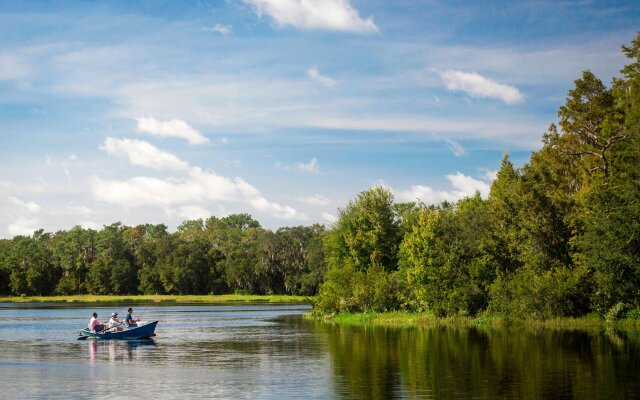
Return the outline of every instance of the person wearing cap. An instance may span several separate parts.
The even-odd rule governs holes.
[[[124,320],[124,324],[128,327],[134,326],[138,326],[135,324],[141,320],[138,318],[134,320],[132,316],[133,309],[131,308],[128,309],[128,313],[126,316]]]
[[[118,314],[117,312],[113,312],[110,319],[108,322],[108,328],[110,329],[115,328],[116,331],[120,331],[123,329],[121,328],[117,328],[118,325],[122,325],[124,323],[123,322],[118,320]]]

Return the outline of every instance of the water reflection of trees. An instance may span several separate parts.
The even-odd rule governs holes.
[[[336,389],[339,394],[351,398],[431,397],[442,398],[478,397],[488,398],[628,398],[640,393],[640,362],[638,338],[629,338],[625,333],[554,330],[453,328],[442,327],[393,329],[385,328],[353,328],[317,324],[315,328],[326,336],[336,382]]]

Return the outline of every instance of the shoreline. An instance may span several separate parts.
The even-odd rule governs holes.
[[[595,314],[574,318],[567,317],[542,320],[521,320],[507,319],[502,316],[488,314],[475,317],[461,316],[440,318],[430,313],[386,312],[377,313],[371,312],[369,313],[345,313],[328,316],[306,314],[306,318],[320,320],[341,326],[360,327],[380,327],[393,328],[416,327],[435,327],[439,326],[468,328],[469,327],[518,327],[540,329],[579,329],[583,330],[594,329],[602,330],[611,329],[616,329],[634,331],[640,331],[640,319],[624,318],[611,321]]]
[[[225,295],[81,295],[59,296],[14,296],[0,297],[0,302],[13,303],[156,303],[160,304],[173,303],[200,303],[204,304],[231,303],[248,303],[295,304],[311,304],[310,298],[306,296],[280,295],[251,295],[227,294]]]

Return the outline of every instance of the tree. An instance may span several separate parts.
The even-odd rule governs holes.
[[[9,286],[11,270],[12,270],[11,265],[9,258],[9,255],[12,251],[12,241],[5,239],[0,239],[0,294],[10,294],[10,288]]]
[[[563,132],[562,138],[567,154],[580,160],[580,166],[587,175],[583,179],[587,180],[589,176],[597,172],[608,178],[612,171],[610,153],[615,144],[630,140],[630,135],[624,131],[622,124],[624,117],[614,106],[614,96],[592,72],[587,70],[583,72],[582,77],[575,81],[575,88],[569,91],[569,96],[564,106],[560,107],[558,114]]]
[[[349,258],[358,270],[365,271],[371,266],[375,264],[381,265],[385,271],[397,270],[397,253],[400,240],[399,230],[393,207],[393,194],[388,190],[381,187],[375,187],[358,194],[355,200],[350,202],[344,210],[339,210],[339,214],[335,229],[330,232],[330,266],[338,266]],[[331,248],[334,244],[336,248]]]
[[[56,292],[62,294],[74,294],[86,292],[86,278],[91,265],[96,257],[96,241],[97,231],[90,229],[84,229],[80,226],[76,226],[67,232],[63,231],[57,232],[54,236],[53,254],[62,269],[62,276],[56,287]]]
[[[578,202],[581,209],[578,229],[581,233],[572,240],[575,247],[575,254],[578,264],[593,272],[595,288],[592,297],[593,308],[603,315],[618,303],[637,308],[640,307],[640,181],[628,181],[621,182],[598,181],[580,196]]]
[[[350,202],[344,210],[340,210],[337,222],[332,230],[326,234],[325,248],[328,270],[324,284],[320,288],[316,308],[324,312],[343,311],[383,310],[395,308],[397,304],[397,279],[396,275],[399,243],[401,238],[397,219],[393,207],[393,196],[390,191],[381,187],[375,187],[358,194],[355,200]]]
[[[421,311],[432,310],[438,315],[476,314],[488,305],[488,286],[493,282],[495,271],[487,243],[491,223],[487,202],[481,199],[478,193],[473,197],[460,200],[456,205],[445,203],[439,207],[424,207],[410,233],[406,234],[401,246],[400,273],[403,290],[404,305],[410,309]]]
[[[324,233],[324,227],[318,224],[308,227],[294,227],[280,228],[275,233],[265,232],[265,238],[264,252],[261,263],[262,268],[268,276],[270,291],[276,293],[284,293],[302,295],[312,295],[316,293],[324,272],[324,267],[322,245],[322,237]]]

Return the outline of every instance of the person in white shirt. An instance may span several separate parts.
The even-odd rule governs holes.
[[[108,327],[109,329],[113,329],[117,331],[122,331],[122,328],[117,327],[123,324],[123,322],[118,320],[117,316],[118,316],[117,312],[113,312],[115,313],[112,313],[111,317],[108,322]]]

